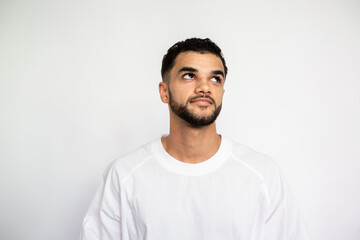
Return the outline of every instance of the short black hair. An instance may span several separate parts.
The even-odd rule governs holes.
[[[192,51],[202,53],[211,53],[215,55],[220,58],[223,64],[225,72],[225,77],[228,71],[224,57],[223,57],[221,49],[212,41],[208,38],[203,39],[199,38],[190,38],[183,41],[179,41],[169,48],[167,52],[164,56],[162,61],[162,65],[161,72],[162,80],[165,81],[165,75],[171,70],[174,65],[175,60],[178,55],[183,52]]]

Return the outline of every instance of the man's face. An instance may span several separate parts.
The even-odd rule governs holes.
[[[210,125],[215,121],[221,110],[223,93],[224,93],[224,82],[225,78],[224,73],[224,68],[221,59],[215,55],[210,53],[201,53],[189,51],[181,53],[176,57],[174,66],[170,71],[168,91],[169,95],[169,105],[172,112],[178,117],[184,120],[188,124],[193,127],[200,127]]]

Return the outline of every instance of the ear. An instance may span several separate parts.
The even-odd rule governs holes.
[[[164,103],[169,103],[168,85],[168,84],[164,82],[160,82],[159,85],[159,92],[161,100]]]

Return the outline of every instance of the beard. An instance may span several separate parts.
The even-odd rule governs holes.
[[[214,99],[209,96],[206,95],[202,96],[198,96],[188,99],[186,103],[185,104],[181,104],[175,101],[173,97],[172,96],[170,89],[169,90],[169,102],[170,108],[174,114],[181,118],[182,119],[190,126],[196,128],[207,126],[213,123],[217,118],[221,110],[222,106],[222,104],[221,103],[218,107],[216,104],[214,100]],[[202,116],[197,115],[193,112],[188,109],[188,106],[191,101],[196,99],[198,98],[207,98],[211,100],[214,105],[215,108],[213,112],[209,115]],[[200,108],[206,108],[210,106],[208,106],[200,106]]]

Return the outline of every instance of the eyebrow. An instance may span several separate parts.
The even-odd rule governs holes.
[[[223,71],[219,70],[215,70],[211,72],[212,74],[217,75],[222,75],[225,79],[225,75]]]
[[[190,67],[185,67],[181,68],[178,72],[178,74],[182,72],[198,72],[198,70],[194,68]],[[219,70],[215,70],[211,71],[211,74],[218,75],[220,75],[224,77],[225,79],[225,75],[223,71]]]
[[[182,72],[198,72],[198,70],[194,68],[190,67],[185,67],[181,68],[178,72],[178,74]]]

